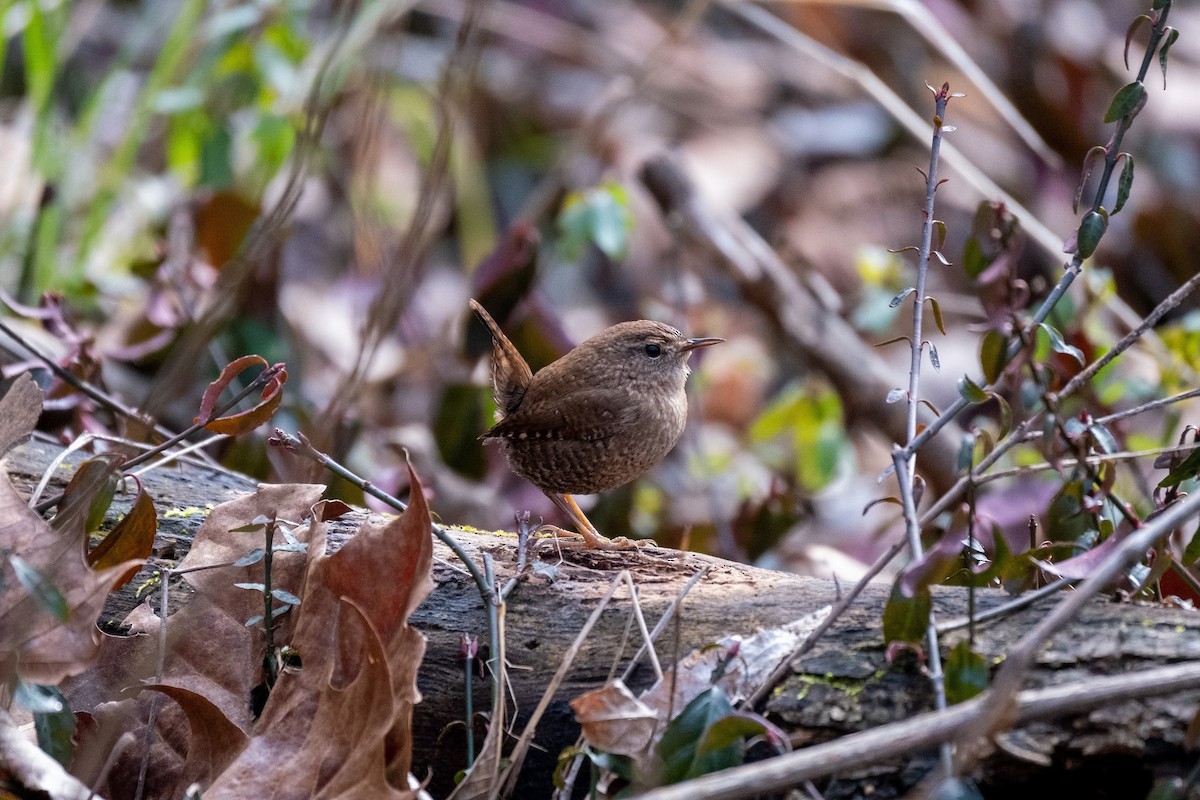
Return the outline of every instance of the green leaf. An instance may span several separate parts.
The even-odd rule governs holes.
[[[1194,532],[1185,550],[1181,562],[1184,567],[1189,569],[1195,566],[1200,559],[1200,527]]]
[[[963,702],[979,694],[987,688],[989,672],[987,663],[983,656],[971,649],[968,641],[963,639],[949,653],[945,670],[947,699],[951,704]]]
[[[928,298],[933,315],[935,323],[942,335],[947,335],[942,313],[938,302],[935,298],[931,297]]]
[[[1180,483],[1195,478],[1200,471],[1200,448],[1195,448],[1178,465],[1170,469],[1169,474],[1158,483],[1159,488],[1173,488],[1178,487]]]
[[[998,402],[1000,410],[1000,427],[999,434],[1000,438],[1007,437],[1012,427],[1013,415],[1011,407],[1003,397],[996,395],[995,397]]]
[[[222,126],[214,129],[200,142],[200,165],[198,181],[200,185],[213,189],[225,189],[233,184],[232,149],[232,139],[228,129]]]
[[[296,135],[296,128],[287,117],[274,114],[264,114],[259,120],[252,134],[257,151],[256,168],[261,171],[263,178],[268,179],[276,175],[294,150]]]
[[[1118,182],[1118,187],[1116,201],[1112,214],[1116,214],[1122,209],[1130,194],[1134,176],[1134,160],[1132,156],[1127,153],[1121,153],[1118,158],[1124,158],[1124,164]]]
[[[1094,440],[1101,451],[1107,454],[1112,454],[1117,452],[1120,448],[1113,434],[1103,425],[1096,423],[1092,423],[1088,428]]]
[[[93,458],[81,463],[64,490],[63,497],[59,504],[60,512],[50,524],[58,530],[74,516],[65,512],[67,508],[76,504],[86,504],[86,513],[84,523],[84,531],[89,534],[100,530],[115,493],[119,480],[115,473],[111,460],[103,458]]]
[[[972,279],[976,278],[986,269],[990,262],[984,255],[978,239],[972,235],[965,241],[962,259],[963,272]]]
[[[889,308],[897,308],[904,300],[908,296],[917,290],[913,287],[908,287],[895,295],[889,303]]]
[[[894,585],[883,614],[883,635],[886,643],[900,642],[919,643],[923,641],[926,634],[932,609],[931,592],[925,587],[918,588],[913,597],[907,597],[901,588],[898,580]]]
[[[944,246],[947,236],[947,227],[944,221],[935,219],[932,223],[936,232],[937,242],[933,249],[941,250]]]
[[[989,398],[989,394],[969,377],[965,375],[959,381],[957,386],[960,396],[969,403],[976,404],[986,402]]]
[[[1165,32],[1165,40],[1159,52],[1159,62],[1163,76],[1164,86],[1164,90],[1166,87],[1166,75],[1168,55],[1168,51],[1178,38],[1179,34],[1178,30],[1172,27],[1168,27]]]
[[[1145,86],[1139,81],[1135,81],[1121,88],[1115,95],[1104,117],[1104,123],[1114,122],[1135,113],[1140,104],[1145,100]]]
[[[73,738],[75,727],[75,717],[61,692],[56,687],[38,687],[43,691],[58,701],[58,710],[39,711],[34,714],[34,725],[39,747],[65,767],[69,765],[74,751]]]
[[[957,472],[964,473],[973,467],[974,463],[974,456],[976,441],[976,435],[966,430],[962,436],[958,453],[956,469]]]
[[[1079,348],[1065,342],[1060,332],[1052,326],[1046,323],[1039,323],[1039,327],[1046,332],[1051,346],[1054,351],[1075,358],[1082,367],[1086,362],[1083,352]]]
[[[981,342],[980,364],[986,381],[989,385],[995,383],[1000,377],[1006,364],[1007,359],[1008,339],[998,331],[993,329],[986,332]]]
[[[733,747],[739,748],[744,741],[765,733],[765,728],[761,719],[753,716],[734,712],[712,724],[704,734],[697,746],[697,755],[703,755]]]
[[[67,601],[61,591],[52,583],[45,578],[40,572],[18,555],[10,553],[9,560],[18,581],[27,592],[34,598],[41,607],[61,622],[65,622],[69,619],[70,611]]]
[[[453,384],[446,387],[437,403],[433,427],[433,436],[440,455],[444,462],[458,473],[482,481],[487,470],[488,463],[484,449],[475,444],[480,432],[489,427],[490,412],[489,408],[490,388],[465,384]]]
[[[1091,258],[1106,230],[1108,222],[1107,214],[1096,211],[1090,211],[1084,217],[1076,233],[1074,250],[1082,259]]]
[[[581,258],[587,245],[593,244],[612,260],[619,260],[624,257],[633,223],[627,191],[619,184],[608,182],[585,192],[576,192],[567,196],[557,222],[560,235],[559,245],[560,251],[566,260],[576,261]]]
[[[740,764],[742,759],[740,744],[736,742],[723,748],[701,752],[699,748],[711,726],[733,713],[733,709],[721,688],[714,686],[703,692],[691,701],[678,716],[667,725],[656,749],[656,754],[663,765],[662,784],[668,785]]]

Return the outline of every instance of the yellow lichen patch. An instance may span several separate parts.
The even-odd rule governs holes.
[[[192,506],[181,508],[174,508],[166,510],[163,514],[163,518],[181,518],[185,519],[197,516],[205,516],[213,510],[214,506],[210,503],[203,508]]]

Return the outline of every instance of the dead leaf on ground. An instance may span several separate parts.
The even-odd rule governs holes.
[[[299,653],[304,667],[283,673],[254,729],[250,744],[204,795],[208,798],[273,797],[282,783],[296,796],[319,798],[349,796],[405,798],[415,796],[406,788],[411,754],[411,708],[420,698],[414,679],[424,653],[425,637],[407,625],[406,618],[431,590],[431,522],[418,479],[410,470],[414,498],[405,514],[384,526],[366,524],[337,554],[325,555],[325,525],[315,525],[308,578],[292,645]]]
[[[87,670],[100,651],[95,624],[110,586],[120,574],[141,562],[129,560],[106,569],[92,570],[85,561],[86,541],[83,513],[65,513],[63,524],[56,530],[31,509],[5,476],[0,477],[0,614],[0,660],[25,681],[55,686],[66,677]],[[7,446],[27,436],[38,419],[31,406],[42,397],[31,379],[18,379],[0,401],[0,445]],[[87,498],[80,496],[80,507],[87,505]]]
[[[617,679],[602,687],[585,693],[569,703],[582,729],[582,734],[589,745],[598,750],[619,755],[638,756],[647,750],[652,741],[658,722],[658,716],[654,710],[636,698],[621,680]]]

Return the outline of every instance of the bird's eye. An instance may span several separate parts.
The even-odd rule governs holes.
[[[656,344],[647,344],[644,349],[647,356],[652,358],[656,358],[660,356],[662,352],[660,345]]]

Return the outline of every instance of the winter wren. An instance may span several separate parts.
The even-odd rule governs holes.
[[[493,336],[492,381],[498,421],[484,436],[484,441],[499,441],[511,469],[546,493],[569,517],[588,547],[628,548],[634,545],[625,539],[612,541],[600,535],[570,495],[592,494],[619,487],[638,478],[663,459],[680,440],[687,418],[686,380],[690,372],[688,360],[692,350],[725,341],[719,338],[687,338],[669,325],[645,320],[617,324],[589,339],[535,374],[482,305],[471,299],[470,306]]]

